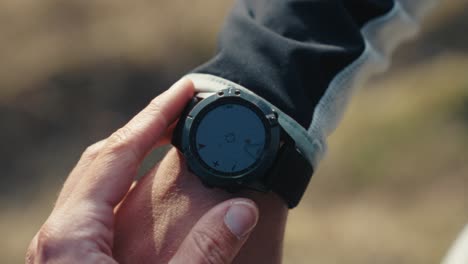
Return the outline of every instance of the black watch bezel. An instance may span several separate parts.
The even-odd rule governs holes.
[[[180,144],[181,142],[180,150],[184,154],[189,169],[201,179],[203,183],[209,186],[218,187],[234,188],[247,185],[253,181],[261,179],[268,171],[272,167],[277,155],[280,143],[280,128],[276,112],[259,98],[246,92],[233,88],[228,88],[219,91],[202,100],[193,106],[184,117],[181,136]],[[257,162],[246,170],[237,174],[232,174],[222,173],[213,169],[208,165],[203,162],[196,149],[195,142],[195,132],[199,123],[210,110],[227,103],[235,103],[244,105],[255,112],[261,120],[265,128],[266,144],[262,155]]]

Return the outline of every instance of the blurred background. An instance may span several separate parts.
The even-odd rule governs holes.
[[[128,120],[154,97],[192,68],[208,60],[215,50],[216,35],[233,1],[205,0],[192,0],[188,9],[187,1],[104,0],[100,1],[66,0],[5,0],[0,2],[0,170],[0,235],[0,263],[22,263],[28,243],[48,215],[62,183],[86,146],[105,137]],[[439,263],[468,218],[468,0],[452,0],[440,6],[425,20],[420,36],[397,49],[391,69],[367,83],[353,100],[343,122],[331,137],[328,154],[315,175],[300,207],[291,211],[287,229],[284,255],[285,263]],[[155,154],[149,164],[161,155]]]

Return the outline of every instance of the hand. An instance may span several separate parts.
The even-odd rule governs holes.
[[[192,228],[205,213],[218,203],[230,199],[235,195],[239,197],[245,197],[256,202],[260,213],[257,225],[241,249],[232,263],[252,264],[263,263],[273,264],[282,262],[282,245],[288,209],[283,200],[272,193],[263,193],[248,191],[232,194],[217,188],[210,189],[202,185],[198,178],[187,170],[183,157],[174,147],[167,154],[164,159],[142,178],[130,192],[119,207],[116,217],[113,256],[121,263],[152,263],[157,260],[161,263],[168,263]],[[202,252],[205,259],[202,263],[231,263],[230,259],[223,258],[222,251],[216,246],[208,248],[203,245],[203,241],[212,240],[215,245],[221,243],[215,229],[206,228],[203,232],[196,232],[193,237],[194,242],[200,244],[196,248]],[[188,260],[184,263],[197,263]]]
[[[116,216],[114,247],[114,257],[121,263],[152,263],[155,259],[167,264],[178,249],[183,240],[197,222],[210,208],[223,201],[233,198],[233,194],[217,188],[210,189],[202,185],[200,179],[187,170],[184,157],[173,147],[167,154],[162,161],[147,173],[133,188],[119,207]],[[255,201],[259,208],[260,216],[257,226],[235,259],[233,263],[280,263],[282,256],[282,244],[288,209],[283,200],[273,193],[262,193],[249,191],[234,194],[239,197],[246,197]],[[231,263],[219,254],[220,250],[216,247],[212,248],[207,248],[200,244],[199,249],[207,259],[203,263],[220,263],[211,259],[221,259],[221,263]],[[217,244],[217,236],[213,234],[217,231],[206,228],[205,232],[195,234],[194,241],[200,243],[205,240],[213,240]]]
[[[26,263],[118,263],[113,257],[115,210],[129,191],[140,163],[150,150],[167,141],[168,128],[176,119],[187,102],[193,96],[193,87],[190,81],[182,80],[152,101],[150,105],[132,119],[129,123],[106,139],[90,147],[85,151],[80,160],[67,179],[51,214],[32,241],[28,250],[26,258]],[[191,229],[184,241],[180,243],[177,252],[171,252],[171,263],[204,263],[207,258],[204,254],[208,251],[210,263],[227,263],[233,259],[255,225],[258,218],[258,209],[252,201],[238,198],[223,202],[206,212]],[[131,227],[138,230],[139,226],[135,223]],[[152,259],[153,263],[159,259]]]

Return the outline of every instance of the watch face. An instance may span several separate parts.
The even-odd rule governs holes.
[[[264,124],[259,115],[251,107],[244,104],[233,102],[229,102],[210,108],[197,118],[193,140],[193,146],[197,155],[207,168],[225,176],[235,176],[246,172],[253,168],[261,158],[265,149],[267,142],[267,132]]]

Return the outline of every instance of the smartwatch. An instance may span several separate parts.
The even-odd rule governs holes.
[[[265,192],[274,191],[285,201],[289,208],[295,207],[299,202],[307,186],[313,171],[312,166],[297,147],[294,139],[281,125],[279,121],[280,113],[262,98],[241,88],[230,85],[224,85],[215,92],[205,92],[196,94],[183,112],[174,131],[172,143],[184,156],[189,170],[199,177],[203,184],[208,187],[217,187],[233,192],[243,189],[250,189]]]

